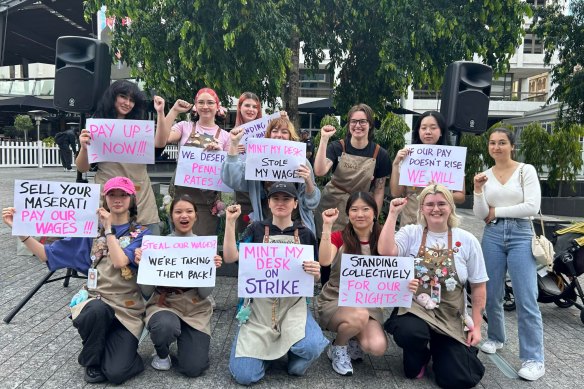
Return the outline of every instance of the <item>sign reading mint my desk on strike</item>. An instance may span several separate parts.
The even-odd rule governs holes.
[[[14,206],[16,210],[13,222],[12,235],[23,236],[29,235],[36,236],[69,237],[93,237],[97,236],[98,221],[97,210],[99,206],[100,190],[100,184],[85,184],[66,182],[36,181],[27,180],[15,180],[14,187]]]
[[[90,132],[91,140],[87,150],[89,163],[104,162],[116,162],[140,164],[154,164],[154,122],[145,120],[98,119],[87,119],[86,129]]]
[[[444,185],[449,189],[462,191],[464,183],[464,175],[467,147],[416,144],[414,145],[408,145],[408,154],[401,163],[399,184],[404,186],[425,187],[431,182]]]

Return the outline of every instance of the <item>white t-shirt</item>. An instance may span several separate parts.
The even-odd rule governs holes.
[[[488,279],[482,250],[479,242],[473,234],[459,228],[452,228],[452,242],[454,251],[455,267],[460,281],[463,285],[467,280],[472,284],[486,282]],[[417,257],[422,239],[424,227],[418,224],[403,226],[395,235],[395,241],[398,248],[398,255],[402,257]],[[428,231],[426,242],[426,248],[447,248],[448,244],[448,232],[436,233]]]

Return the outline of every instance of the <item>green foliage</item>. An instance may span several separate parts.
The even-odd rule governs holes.
[[[544,172],[544,168],[550,161],[550,155],[549,148],[550,136],[547,131],[543,128],[539,122],[532,122],[521,131],[520,139],[521,145],[520,150],[523,161],[534,166],[537,172],[540,177]]]
[[[337,119],[337,117],[329,115],[325,115],[321,120],[320,125],[320,129],[326,125],[331,125],[335,127],[336,131],[335,135],[329,140],[329,145],[330,142],[335,140],[344,139],[347,131],[347,126],[342,127]],[[323,187],[329,181],[331,176],[330,170],[325,176],[319,177],[315,177],[315,181],[319,187]],[[320,144],[320,139],[321,135],[319,131],[314,140],[314,144],[315,156]]]
[[[531,31],[542,39],[545,51],[545,64],[549,65],[557,60],[557,64],[552,65],[551,80],[556,86],[549,100],[558,100],[560,104],[559,119],[571,123],[584,124],[584,69],[584,52],[582,44],[584,40],[584,0],[571,0],[570,5],[570,12],[565,12],[564,5],[557,2],[551,2],[545,7],[537,7],[534,12],[534,22]]]
[[[395,156],[396,153],[405,146],[405,134],[409,132],[410,129],[402,117],[391,112],[388,112],[386,116],[381,123],[380,128],[374,130],[374,141],[387,150],[390,156]]]
[[[24,134],[25,141],[27,140],[27,136],[29,131],[35,128],[34,127],[31,117],[28,115],[17,115],[14,120],[14,128],[19,132],[20,132]]]
[[[18,131],[16,130],[14,126],[5,126],[3,129],[3,134],[8,138],[14,138],[18,135]]]
[[[54,137],[50,136],[49,136],[42,139],[43,144],[48,147],[52,147],[56,145]]]
[[[478,173],[483,171],[488,167],[484,160],[488,157],[487,140],[488,138],[485,133],[478,135],[468,133],[464,133],[461,138],[460,145],[467,148],[465,168],[465,188],[468,193],[472,193],[474,186],[474,176]]]
[[[579,139],[584,136],[584,126],[572,124],[567,124],[564,122],[557,122],[554,126],[554,131],[550,137],[549,141],[550,157],[548,164],[549,169],[548,180],[548,184],[553,189],[558,187],[558,195],[561,195],[561,191],[563,182],[568,183],[573,188],[575,183],[576,177],[583,165],[582,154],[582,146]]]

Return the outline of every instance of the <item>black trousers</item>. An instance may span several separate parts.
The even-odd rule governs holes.
[[[151,339],[155,347],[157,354],[160,358],[166,358],[169,354],[169,347],[176,339],[178,350],[177,357],[178,363],[177,370],[188,377],[196,377],[202,374],[209,366],[209,358],[210,336],[191,327],[174,313],[169,311],[159,311],[152,316],[147,324]]]
[[[72,153],[71,149],[68,147],[66,148],[59,148],[60,157],[61,161],[63,167],[67,169],[72,169]]]
[[[475,347],[469,347],[450,337],[436,332],[423,320],[411,313],[399,316],[392,316],[394,342],[403,349],[403,364],[406,377],[415,378],[426,363],[432,358],[433,363],[432,367],[438,386],[445,388],[470,388],[476,386],[483,377],[485,369],[482,363],[477,356],[479,350]]]
[[[138,346],[138,339],[117,320],[113,309],[101,300],[93,300],[84,307],[78,317],[73,320],[73,325],[77,328],[82,340],[83,347],[77,361],[83,366],[100,366],[103,373],[110,383],[120,384],[143,371],[144,367],[142,360],[137,352]]]

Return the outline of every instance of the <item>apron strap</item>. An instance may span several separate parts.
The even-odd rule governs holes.
[[[380,150],[380,146],[381,145],[377,144],[376,145],[373,156],[373,157],[371,158],[376,159],[378,154]]]
[[[429,228],[425,227],[423,232],[422,239],[419,249],[418,253],[418,257],[423,257],[425,253],[426,249],[426,242],[428,233],[428,229]],[[449,226],[448,231],[448,257],[454,261],[454,257],[452,247],[452,230]]]
[[[294,231],[294,240],[295,244],[300,244],[298,229],[297,227]]]
[[[342,139],[338,142],[340,142],[342,148],[342,152],[344,153],[346,152],[345,148],[345,144],[344,139]]]
[[[219,139],[219,137],[221,133],[221,129],[219,126],[218,128],[214,137],[214,138]]]
[[[264,236],[263,243],[269,243],[269,227],[267,224],[264,229]]]

